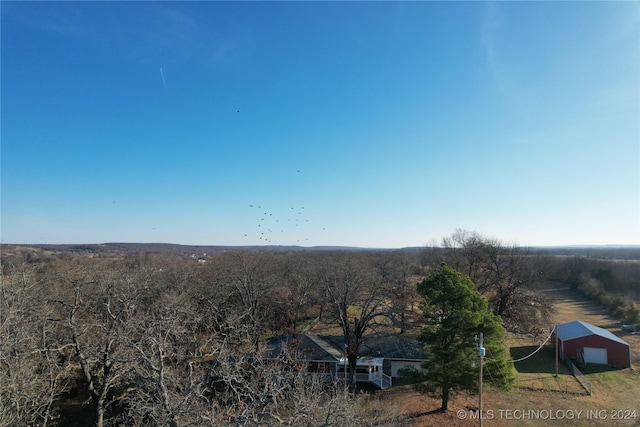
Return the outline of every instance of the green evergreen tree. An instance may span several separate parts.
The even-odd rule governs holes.
[[[510,390],[515,380],[515,373],[512,362],[508,360],[504,342],[505,331],[500,317],[495,315],[489,310],[487,301],[477,292],[471,279],[443,263],[439,269],[430,273],[427,278],[417,285],[418,292],[424,299],[422,306],[425,325],[418,339],[424,344],[428,355],[428,361],[422,364],[422,370],[414,370],[409,375],[414,379],[416,390],[441,399],[441,410],[446,410],[451,395],[461,391],[478,392],[479,371],[477,362],[479,357],[475,339],[481,331],[484,335],[484,346],[486,350],[483,381],[504,390]]]

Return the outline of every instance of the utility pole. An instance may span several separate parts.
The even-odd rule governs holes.
[[[483,403],[482,399],[483,389],[483,359],[485,356],[486,349],[483,346],[483,334],[481,331],[479,335],[478,345],[477,349],[479,354],[479,415],[480,427],[484,426],[483,425]]]
[[[557,330],[558,325],[556,324],[554,329],[555,337],[555,364],[556,362],[555,371],[555,377],[557,378],[559,374],[558,365],[559,354],[558,341],[558,328]]]

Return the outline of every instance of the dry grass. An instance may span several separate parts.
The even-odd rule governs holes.
[[[555,315],[553,319],[555,323],[563,323],[575,320],[581,320],[596,326],[607,329],[630,344],[632,353],[632,362],[635,367],[640,367],[640,335],[633,335],[621,332],[621,321],[613,317],[606,311],[592,302],[587,300],[577,292],[572,290],[566,285],[551,284],[540,290],[542,292],[554,301],[556,309]]]
[[[505,394],[486,386],[483,395],[483,408],[487,416],[482,422],[486,426],[640,426],[640,370],[627,369],[612,371],[595,372],[587,375],[593,389],[592,396],[575,394],[583,392],[581,387],[561,364],[559,379],[555,378],[555,356],[552,350],[545,349],[523,363],[515,364],[518,370],[516,388]],[[439,400],[429,398],[416,392],[409,387],[397,387],[378,392],[371,396],[368,403],[370,413],[376,414],[376,425],[423,427],[432,426],[458,427],[480,425],[479,419],[469,419],[470,411],[477,410],[479,401],[478,396],[457,395],[450,401],[448,412],[438,412]],[[540,290],[554,300],[556,310],[553,323],[561,323],[574,320],[580,320],[608,329],[631,344],[634,366],[640,366],[640,335],[620,334],[620,322],[566,286],[550,285]],[[547,336],[537,339],[527,336],[509,334],[508,343],[512,352],[512,357],[536,348]],[[551,325],[539,325],[546,331]],[[617,415],[627,419],[612,419]],[[457,414],[466,416],[462,420]]]
[[[556,378],[556,363],[554,350],[548,346],[539,347],[544,338],[540,338],[536,340],[516,334],[508,333],[507,338],[507,345],[510,349],[510,354],[513,359],[517,360],[533,354],[534,355],[514,364],[518,373],[516,380],[515,387],[537,391],[560,392],[567,394],[581,395],[586,394],[585,390],[575,378],[564,364],[558,363],[558,374]]]

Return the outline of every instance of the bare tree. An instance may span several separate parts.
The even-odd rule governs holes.
[[[452,235],[444,238],[442,243],[446,256],[445,258],[448,264],[460,272],[470,277],[482,294],[482,287],[486,286],[482,274],[484,259],[483,251],[486,244],[486,239],[477,232],[459,229],[456,229]]]
[[[63,279],[65,287],[56,300],[60,313],[57,320],[64,322],[74,355],[73,361],[77,361],[93,407],[95,426],[100,427],[104,425],[106,411],[122,400],[132,389],[133,380],[131,365],[135,357],[127,345],[127,335],[130,331],[129,320],[135,317],[137,308],[136,297],[142,287],[137,281],[139,278],[128,276],[117,270],[98,264],[91,267],[83,265],[67,273]]]
[[[410,280],[410,271],[411,265],[407,256],[400,251],[386,252],[374,255],[374,264],[378,275],[382,281],[382,285],[387,298],[385,313],[386,317],[399,329],[399,333],[402,334],[406,331],[407,325],[407,316],[417,298],[416,286],[417,281]]]
[[[319,377],[313,377],[298,375],[293,383],[294,391],[291,396],[288,411],[289,416],[282,425],[297,426],[328,426],[343,427],[369,425],[375,425],[375,420],[371,413],[363,413],[363,395],[352,395],[348,390],[335,384],[328,384]]]
[[[493,312],[503,318],[507,327],[528,330],[537,321],[544,322],[550,312],[550,303],[542,296],[529,289],[535,282],[544,278],[544,272],[537,271],[541,267],[533,262],[531,253],[525,248],[514,245],[506,245],[501,241],[484,237],[475,232],[456,230],[451,237],[443,239],[443,247],[448,261],[452,267],[471,278],[477,289],[488,301]]]
[[[21,258],[8,259],[4,256],[0,280],[0,425],[47,425],[57,417],[52,407],[57,398],[67,390],[68,380],[65,370],[57,362],[58,345],[56,341],[56,335],[48,319],[51,315],[50,307],[45,304],[42,298],[45,284],[38,271],[42,267],[40,263],[28,262]]]
[[[271,311],[271,301],[275,282],[273,264],[274,266],[274,256],[270,253],[242,251],[221,254],[216,257],[214,267],[216,271],[214,275],[216,281],[214,286],[226,296],[226,303],[237,313],[241,313],[243,321],[235,327],[242,326],[247,338],[257,351],[259,344],[259,339],[265,328],[266,321]]]
[[[319,305],[323,294],[318,288],[315,275],[315,266],[314,254],[302,253],[289,253],[279,265],[278,282],[276,289],[276,298],[274,306],[275,311],[271,328],[275,331],[285,334],[298,332],[299,321],[309,317],[313,307]]]
[[[266,252],[232,252],[210,257],[204,265],[188,257],[153,254],[94,256],[88,253],[57,256],[42,263],[33,258],[9,263],[3,254],[0,290],[0,425],[44,425],[80,422],[75,411],[69,411],[71,400],[82,404],[82,424],[143,426],[270,425],[348,426],[369,424],[370,418],[360,412],[361,400],[336,384],[309,375],[293,355],[273,359],[263,348],[263,336],[274,331],[297,330],[296,322],[308,316],[323,295],[330,312],[343,328],[349,361],[354,368],[359,346],[389,301],[387,292],[397,276],[379,274],[368,257],[354,253],[275,254]],[[315,258],[324,258],[319,269]]]
[[[137,362],[132,365],[136,376],[139,380],[135,391],[129,395],[127,402],[129,419],[141,425],[167,425],[174,427],[181,425],[198,425],[200,418],[198,412],[200,408],[199,401],[203,392],[203,367],[196,362],[205,358],[213,353],[201,353],[206,342],[212,343],[199,332],[202,318],[195,310],[189,295],[174,288],[163,292],[135,323],[136,331],[130,336],[129,345],[137,353]]]
[[[209,425],[278,426],[355,426],[367,424],[359,412],[361,397],[353,396],[343,387],[320,376],[309,375],[294,354],[285,353],[273,358],[261,350],[254,354],[241,351],[237,348],[232,348],[225,343],[219,350],[210,368],[209,382],[211,389],[208,408],[203,413],[203,418]]]
[[[324,261],[319,270],[319,279],[328,296],[330,310],[335,317],[342,330],[345,348],[345,354],[349,367],[349,383],[355,388],[355,375],[358,353],[367,331],[371,326],[376,317],[384,314],[384,309],[385,298],[383,282],[380,276],[375,274],[375,270],[361,254],[345,253],[331,253]]]

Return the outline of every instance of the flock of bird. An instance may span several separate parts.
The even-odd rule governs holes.
[[[296,243],[302,243],[310,241],[307,234],[310,230],[309,226],[310,220],[306,213],[304,206],[292,206],[285,212],[281,211],[274,214],[273,210],[268,209],[262,205],[250,204],[249,208],[258,212],[258,216],[253,233],[244,233],[245,238],[256,238],[256,232],[261,244],[262,243],[272,244],[277,241],[289,240],[294,239]]]
[[[295,244],[304,244],[309,242],[312,233],[318,233],[327,229],[317,225],[304,206],[292,203],[287,205],[268,207],[262,204],[253,203],[248,205],[252,212],[257,214],[253,227],[243,234],[246,241],[256,241],[256,236],[258,244],[282,244],[286,245]],[[297,169],[296,175],[300,174],[301,170]]]
[[[258,212],[258,216],[253,233],[245,233],[244,236],[253,239],[257,236],[261,243],[266,243],[271,244],[277,241],[289,240],[293,234],[297,243],[308,241],[309,237],[302,237],[305,229],[309,222],[309,218],[305,214],[304,206],[297,207],[293,206],[288,210],[287,214],[279,213],[274,214],[272,210],[267,209],[261,205],[252,205],[248,207]]]

